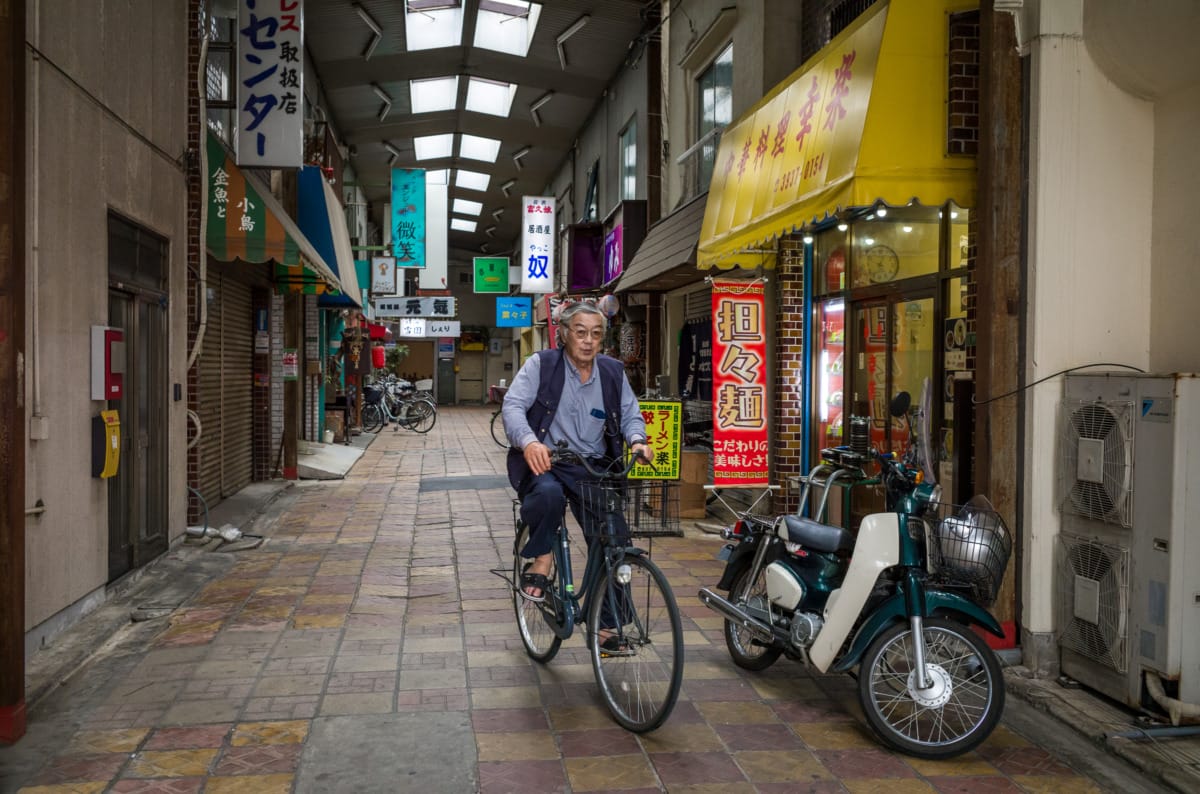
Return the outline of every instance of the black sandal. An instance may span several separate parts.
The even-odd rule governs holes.
[[[551,585],[549,578],[543,574],[527,572],[523,572],[520,577],[520,588],[518,591],[521,596],[532,603],[541,603],[545,601],[545,595]],[[533,588],[541,592],[536,596],[526,592],[526,588]]]
[[[601,657],[621,657],[632,656],[637,653],[628,638],[612,634],[603,640],[600,645],[601,653]]]

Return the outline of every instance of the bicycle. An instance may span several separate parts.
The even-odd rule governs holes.
[[[389,382],[383,385],[375,385],[366,387],[366,404],[363,409],[362,418],[363,429],[367,432],[376,432],[389,422],[395,422],[397,431],[400,427],[420,433],[428,433],[436,423],[437,413],[436,406],[432,399],[420,393],[395,394],[395,383]]]
[[[510,445],[504,428],[501,408],[495,412],[492,416],[490,425],[491,435],[496,444],[504,449],[508,449]]]
[[[521,575],[531,561],[520,556],[530,532],[519,516],[519,500],[513,502],[515,537],[511,577],[495,570],[512,584],[515,613],[522,641],[529,656],[543,665],[552,659],[580,621],[586,623],[586,639],[598,688],[615,721],[628,730],[639,733],[656,729],[667,719],[678,697],[683,675],[683,635],[680,615],[672,589],[658,566],[648,558],[647,551],[629,544],[632,537],[680,536],[678,521],[678,492],[675,483],[626,480],[635,460],[615,472],[596,468],[585,458],[561,446],[550,454],[552,461],[579,462],[597,481],[581,483],[585,535],[592,537],[581,585],[576,587],[572,575],[566,513],[555,534],[552,564],[542,602],[529,601],[522,595]],[[600,631],[611,633],[602,641]]]

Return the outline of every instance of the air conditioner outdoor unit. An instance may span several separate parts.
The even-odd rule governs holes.
[[[1200,511],[1200,377],[1190,374],[1148,375],[1108,374],[1068,374],[1059,423],[1058,494],[1062,523],[1057,549],[1056,584],[1057,627],[1062,673],[1131,707],[1141,706],[1145,671],[1157,673],[1183,702],[1200,703]]]

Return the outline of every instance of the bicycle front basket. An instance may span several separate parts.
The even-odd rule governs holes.
[[[606,536],[619,538],[640,537],[679,536],[683,534],[679,524],[679,492],[677,483],[653,480],[581,482],[582,504],[585,518],[583,530],[585,536],[594,537]]]

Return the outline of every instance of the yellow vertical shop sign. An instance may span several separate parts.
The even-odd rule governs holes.
[[[682,451],[682,440],[681,425],[682,403],[677,401],[641,401],[639,405],[643,419],[646,425],[647,443],[652,450],[654,461],[652,466],[638,463],[630,473],[629,478],[637,479],[678,480],[680,476]]]

